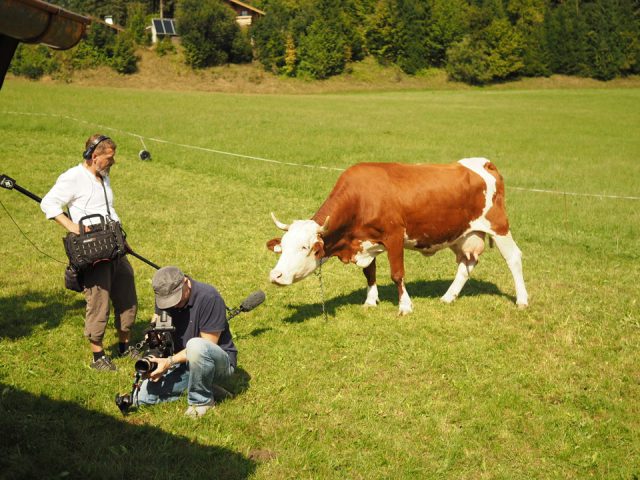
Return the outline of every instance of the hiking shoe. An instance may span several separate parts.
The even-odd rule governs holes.
[[[215,401],[212,399],[207,403],[203,405],[190,405],[186,411],[185,411],[184,415],[191,418],[197,418],[205,415],[209,410],[215,406]]]
[[[120,353],[118,351],[117,357],[120,358],[130,358],[134,360],[138,360],[142,358],[143,356],[142,352],[139,350],[134,346],[129,346],[124,352]]]
[[[89,367],[99,371],[114,371],[118,369],[116,367],[108,356],[104,355],[97,360],[91,363]]]

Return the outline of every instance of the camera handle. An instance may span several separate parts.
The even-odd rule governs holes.
[[[140,379],[141,381],[141,373],[137,372],[136,372],[134,380],[132,387],[131,395],[130,398],[133,405],[134,399],[137,401],[138,395],[139,389],[140,391],[141,384]]]
[[[116,394],[115,398],[115,402],[122,414],[122,415],[126,415],[130,412],[131,408],[137,408],[136,402],[137,404],[138,395],[141,385],[140,378],[141,380],[141,374],[138,372],[136,372],[131,392],[130,394],[126,394],[120,395]]]

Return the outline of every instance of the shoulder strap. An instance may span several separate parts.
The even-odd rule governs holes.
[[[105,198],[106,206],[107,211],[109,220],[111,220],[111,213],[109,207],[108,199],[106,191],[105,183],[105,179],[103,177],[101,182]]]

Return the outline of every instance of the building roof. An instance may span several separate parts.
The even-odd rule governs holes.
[[[228,2],[247,9],[252,11],[261,15],[265,15],[265,12],[250,5],[246,3],[236,0],[225,0],[228,1]]]
[[[52,48],[64,50],[71,48],[77,44],[85,33],[87,25],[91,23],[90,19],[86,17],[40,0],[1,0],[0,5],[0,88],[2,88],[5,76],[16,49],[19,43],[42,43]]]

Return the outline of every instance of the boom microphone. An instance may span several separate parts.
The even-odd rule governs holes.
[[[247,312],[252,310],[264,302],[265,298],[265,292],[259,290],[252,293],[243,301],[239,307],[242,312]]]
[[[4,174],[0,174],[0,187],[10,190],[16,190],[39,203],[43,200],[38,196],[17,184],[14,179]],[[129,245],[125,242],[126,252],[137,258],[155,269],[160,269],[161,267],[133,251]],[[66,212],[62,212],[65,216],[69,216]],[[31,244],[32,242],[28,238],[27,239]],[[44,255],[49,256],[45,253],[41,251]],[[40,250],[36,247],[39,252]]]
[[[227,320],[229,320],[241,313],[250,311],[252,310],[264,302],[265,298],[265,293],[261,289],[250,294],[241,304],[241,305],[235,308],[231,308],[227,307]]]

